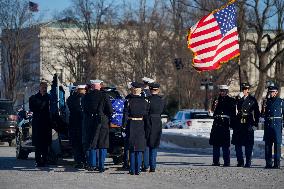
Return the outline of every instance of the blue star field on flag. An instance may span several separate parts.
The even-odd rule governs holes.
[[[111,101],[114,112],[111,119],[111,123],[116,125],[118,126],[122,126],[123,111],[124,107],[124,100],[122,99],[111,99]]]
[[[220,28],[223,37],[228,31],[229,31],[233,28],[236,27],[236,13],[235,4],[232,4],[226,7],[226,8],[219,11],[213,14],[216,19]]]

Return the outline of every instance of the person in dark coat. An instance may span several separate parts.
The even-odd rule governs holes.
[[[151,94],[149,87],[149,84],[153,83],[155,81],[152,79],[147,77],[143,77],[142,79],[143,83],[144,83],[142,93],[141,91],[142,96],[146,97],[146,98],[152,95]]]
[[[164,101],[161,96],[157,95],[159,94],[159,89],[160,85],[157,83],[150,83],[149,86],[151,94],[152,95],[148,97],[149,102],[148,123],[146,126],[146,134],[145,132],[147,142],[147,146],[149,149],[149,157],[144,157],[144,165],[142,171],[147,171],[149,167],[149,165],[150,164],[150,172],[155,172],[156,166],[157,148],[159,148],[162,131],[162,126],[161,115],[164,110],[164,105],[165,107]],[[145,161],[146,158],[150,161]],[[146,164],[148,162],[150,163]]]
[[[101,90],[100,92],[102,80],[91,80],[92,85],[92,89],[82,98],[82,104],[84,115],[84,147],[88,154],[87,156],[90,170],[94,170],[97,168],[100,172],[104,172],[104,162],[106,157],[107,149],[109,146],[109,118],[111,115],[113,110],[112,109],[111,103],[108,96]],[[97,160],[97,153],[98,155],[98,163]]]
[[[237,167],[243,167],[244,165],[242,146],[245,146],[245,150],[246,162],[245,167],[250,167],[251,165],[251,159],[254,142],[254,131],[257,126],[258,128],[258,124],[260,115],[259,107],[257,101],[254,97],[249,94],[250,85],[246,83],[242,83],[242,92],[243,96],[238,99],[236,104],[237,106],[237,113],[236,120],[233,125],[233,129],[232,142],[235,146],[236,153],[237,159]]]
[[[129,152],[128,143],[126,137],[125,128],[126,127],[122,128],[122,134],[124,141],[123,159],[123,164],[122,168],[125,169],[129,169]],[[130,91],[130,93],[127,95],[126,95],[125,99],[127,99],[132,95],[131,93],[133,87],[132,86],[132,82],[129,82],[127,86],[127,87]]]
[[[83,151],[82,140],[82,129],[83,111],[81,103],[81,100],[86,91],[85,89],[85,85],[78,85],[73,93],[68,97],[67,102],[68,107],[70,112],[69,119],[69,129],[70,137],[72,145],[73,153],[74,154],[75,168],[83,168],[85,161],[85,156]]]
[[[40,85],[40,89],[38,93],[34,95],[32,95],[29,99],[29,107],[31,112],[33,112],[32,127],[32,142],[35,147],[35,156],[36,166],[38,167],[42,167],[46,166],[47,161],[48,149],[51,143],[52,137],[51,119],[50,112],[50,97],[47,93],[47,83],[45,82],[41,82]]]
[[[277,96],[278,92],[278,88],[275,86],[270,86],[268,89],[270,98],[267,99],[265,105],[264,104],[265,110],[263,110],[265,122],[264,123],[264,130],[265,152],[265,156],[266,164],[265,168],[272,168],[272,147],[274,144],[274,164],[273,168],[279,169],[280,167],[281,148],[282,138],[283,121],[284,115],[284,100],[282,99]]]
[[[142,162],[142,153],[145,149],[146,145],[145,132],[145,125],[147,121],[147,113],[148,103],[142,95],[141,97],[141,92],[143,84],[136,82],[132,82],[132,92],[126,100],[124,105],[123,116],[123,126],[126,131],[126,137],[127,143],[130,153],[130,168],[129,172],[132,176],[133,174],[139,175],[141,170],[140,170]]]
[[[220,148],[222,147],[224,163],[224,166],[230,166],[230,130],[231,124],[234,120],[236,113],[235,99],[229,96],[228,95],[228,86],[226,85],[221,85],[219,86],[220,92],[219,97],[213,101],[212,108],[214,119],[213,125],[211,130],[209,142],[210,145],[213,145],[213,166],[219,166],[220,164],[219,160],[220,156]]]

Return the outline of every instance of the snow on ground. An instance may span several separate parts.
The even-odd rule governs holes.
[[[191,138],[196,138],[197,142],[201,140],[209,140],[211,128],[207,127],[209,128],[201,128],[181,129],[163,129],[162,133],[164,134],[162,135],[175,136],[187,136]],[[256,130],[255,133],[255,141],[253,153],[253,156],[256,157],[264,158],[264,144],[263,137],[264,131],[262,130]],[[182,149],[188,149],[193,150],[200,153],[212,153],[212,147],[206,148],[190,148],[181,147],[173,143],[166,141],[161,140],[161,144],[160,146],[161,148]],[[282,144],[282,157],[284,157],[284,137],[283,135]],[[234,157],[235,153],[234,145],[231,145],[231,153]],[[231,129],[231,136],[233,131]]]

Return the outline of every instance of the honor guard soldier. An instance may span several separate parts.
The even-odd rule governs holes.
[[[39,88],[39,92],[37,94],[33,95],[29,98],[29,107],[31,112],[33,112],[32,127],[32,142],[35,147],[35,155],[36,167],[42,167],[46,166],[47,162],[48,148],[51,143],[52,139],[51,117],[50,108],[50,96],[47,92],[47,82],[43,81],[40,84]]]
[[[146,77],[143,77],[142,80],[144,84],[142,94],[142,96],[147,97],[151,95],[149,88],[149,84],[154,82],[154,80],[150,78]]]
[[[152,95],[148,97],[149,101],[148,123],[146,127],[146,132],[147,148],[149,148],[149,154],[146,158],[144,154],[144,166],[142,171],[147,171],[149,167],[149,163],[150,165],[150,172],[155,172],[156,166],[157,150],[158,146],[159,148],[162,131],[162,127],[161,114],[163,113],[165,104],[164,101],[161,96],[157,95],[159,94],[159,89],[160,85],[157,83],[151,83],[150,82],[149,87],[151,94]]]
[[[266,164],[265,168],[273,168],[279,169],[280,167],[281,148],[282,138],[283,121],[284,113],[284,104],[283,99],[282,99],[277,96],[278,92],[278,88],[275,86],[269,86],[268,89],[269,94],[267,99],[265,105],[264,104],[265,110],[263,111],[265,120],[264,125],[264,130],[265,152],[265,156]],[[274,144],[274,166],[272,167],[272,147]]]
[[[108,123],[109,123],[108,119],[111,115],[113,110],[111,104],[109,97],[102,91],[100,91],[102,80],[91,80],[91,88],[89,92],[82,98],[82,104],[84,115],[84,127],[83,131],[84,137],[83,142],[84,140],[84,147],[87,152],[87,161],[89,164],[89,170],[93,170],[97,169],[101,172],[104,172],[104,162],[106,157],[107,149],[109,146],[109,127]],[[97,159],[97,148],[98,150],[98,157]]]
[[[85,156],[83,151],[82,142],[82,129],[83,111],[81,103],[81,100],[84,95],[86,91],[85,89],[86,85],[78,85],[76,88],[68,98],[67,101],[67,105],[69,109],[70,113],[69,118],[69,130],[71,141],[74,158],[75,164],[75,168],[83,168],[86,160],[85,161]]]
[[[230,149],[229,151],[230,143],[230,131],[231,123],[234,118],[236,114],[236,112],[235,99],[229,96],[228,95],[228,86],[226,85],[220,85],[219,87],[220,93],[218,97],[213,101],[212,110],[214,112],[213,117],[214,115],[214,120],[210,135],[209,144],[214,146],[213,147],[213,166],[219,166],[220,164],[219,160],[220,156],[220,148],[222,147],[224,163],[224,166],[230,166]]]
[[[242,97],[239,98],[236,103],[237,107],[237,113],[236,120],[232,125],[233,127],[232,144],[234,144],[237,158],[237,167],[250,167],[251,165],[251,159],[254,142],[254,131],[257,126],[258,128],[258,124],[260,115],[259,107],[257,101],[254,97],[249,94],[250,90],[250,85],[246,83],[243,83],[241,87],[242,87]],[[245,146],[245,150],[246,162],[244,166],[244,163],[242,147],[243,146]]]
[[[133,174],[139,175],[141,170],[140,170],[142,162],[142,153],[145,149],[146,144],[145,133],[145,124],[147,120],[148,109],[148,102],[141,95],[143,84],[136,82],[132,82],[132,92],[125,101],[123,113],[123,127],[125,128],[127,145],[130,152],[130,168],[129,172],[132,176]]]

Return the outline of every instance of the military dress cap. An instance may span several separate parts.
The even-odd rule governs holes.
[[[86,85],[77,85],[76,89],[85,89],[86,87]]]
[[[127,87],[129,89],[133,88],[132,87],[132,82],[128,82]]]
[[[94,80],[90,80],[90,83],[93,84],[99,84],[103,83],[103,81],[98,79]]]
[[[149,86],[150,89],[155,90],[159,89],[160,85],[161,84],[155,83],[150,83]]]
[[[276,86],[269,86],[268,89],[268,91],[272,92],[277,91],[278,91],[278,87]]]
[[[244,89],[249,89],[250,87],[251,86],[247,83],[243,83],[242,82],[241,87],[244,91]]]
[[[226,85],[220,85],[218,86],[219,90],[228,90],[230,88]]]
[[[143,77],[142,80],[143,82],[148,83],[153,83],[155,81],[152,79],[147,77]]]
[[[142,88],[143,86],[143,84],[138,82],[132,82],[131,85],[133,88]]]

